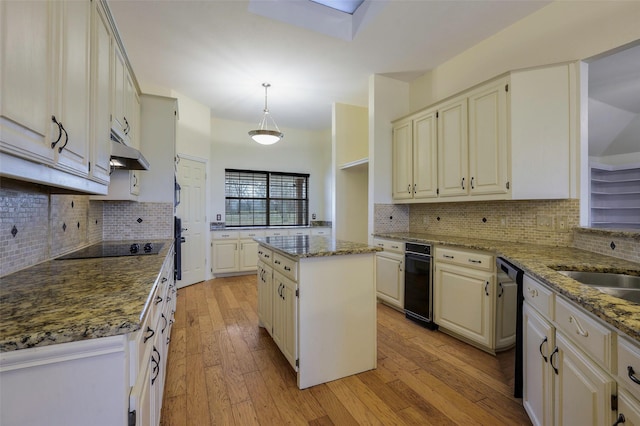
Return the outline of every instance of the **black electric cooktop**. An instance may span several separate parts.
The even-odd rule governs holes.
[[[105,242],[98,243],[68,254],[57,258],[56,260],[75,259],[80,259],[129,256],[148,255],[157,255],[163,246],[163,243],[138,242]]]

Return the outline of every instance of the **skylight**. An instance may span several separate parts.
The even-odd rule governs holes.
[[[309,0],[311,1],[328,7],[348,14],[353,15],[354,13],[363,2],[364,4],[364,0]]]

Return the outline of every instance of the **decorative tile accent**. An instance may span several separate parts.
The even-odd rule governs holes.
[[[574,231],[574,238],[573,245],[574,247],[609,256],[640,263],[640,239],[630,233],[626,237],[621,234],[615,236],[609,235],[605,233],[601,234],[595,233],[588,229],[579,228]]]
[[[103,240],[161,239],[173,238],[174,212],[172,203],[149,203],[126,201],[103,201],[103,207],[104,211]]]
[[[374,233],[397,232],[405,232],[409,231],[409,219],[410,205],[386,204],[374,204]]]
[[[30,185],[8,179],[2,178],[0,184],[0,277],[43,261],[48,258],[49,245],[48,236],[48,222],[49,196],[42,188],[35,185]]]

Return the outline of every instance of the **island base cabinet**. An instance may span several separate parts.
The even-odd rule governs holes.
[[[257,274],[258,284],[258,309],[259,325],[265,329],[271,336],[273,333],[273,301],[274,297],[273,284],[273,269],[261,261],[259,261],[257,266],[258,270]]]
[[[615,387],[615,381],[593,362],[588,358],[561,333],[556,332],[557,355],[550,357],[550,362],[556,366],[555,389],[555,425],[561,426],[568,425],[593,426],[614,424],[615,420],[614,412],[611,408],[611,397],[614,393]]]
[[[312,257],[300,259],[299,268],[299,285],[298,328],[299,350],[298,387],[302,389],[376,368],[377,355],[376,326],[375,253]]]
[[[620,422],[625,426],[640,426],[640,405],[637,400],[623,389],[618,389],[618,413],[616,421]]]
[[[0,423],[4,426],[55,425],[91,425],[98,426],[127,425],[129,408],[129,375],[126,336],[110,337],[13,351],[0,354]]]
[[[297,372],[298,350],[297,316],[298,310],[297,284],[284,276],[277,272],[273,272],[273,314],[272,337],[285,357]]]

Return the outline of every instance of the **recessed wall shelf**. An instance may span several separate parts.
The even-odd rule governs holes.
[[[640,229],[640,164],[619,166],[601,165],[592,164],[590,171],[591,176],[590,180],[591,188],[590,208],[591,212],[590,218],[591,226],[597,228]]]
[[[338,167],[342,170],[351,169],[363,169],[368,168],[368,158],[363,158],[343,164]]]

